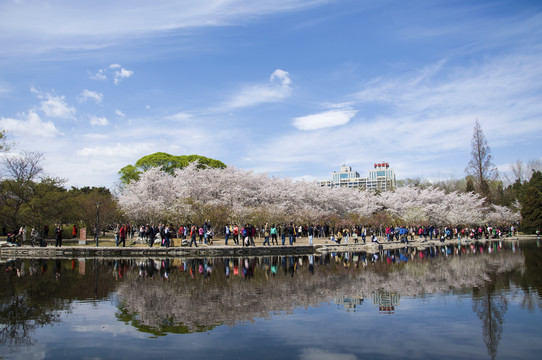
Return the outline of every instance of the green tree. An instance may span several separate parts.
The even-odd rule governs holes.
[[[197,161],[199,169],[208,167],[215,168],[226,168],[225,164],[218,160],[213,159],[198,155],[183,155],[177,156],[161,152],[157,152],[149,155],[144,156],[137,161],[135,165],[128,165],[124,167],[119,171],[121,182],[125,184],[134,180],[138,180],[141,173],[150,169],[158,167],[163,171],[172,174],[174,173],[175,169],[181,169],[189,165],[189,164]]]
[[[467,176],[466,179],[466,192],[473,192],[475,191],[474,184],[472,176]]]
[[[0,130],[0,152],[4,152],[9,150],[9,146],[7,142],[7,139],[5,130]]]
[[[532,233],[538,229],[542,231],[542,174],[539,170],[533,173],[529,182],[525,184],[520,197],[522,222],[521,227],[522,231],[528,233]]]
[[[118,223],[123,222],[123,216],[119,208],[115,199],[108,188],[102,187],[84,187],[80,189],[73,187],[69,192],[74,205],[73,210],[74,215],[81,224],[87,227],[89,234],[94,234],[97,218],[97,205],[99,202],[99,227],[103,232],[114,227]]]
[[[132,182],[130,181],[135,181],[139,180],[141,172],[135,166],[131,165],[128,165],[124,167],[119,171],[120,177],[121,182],[125,184]]]
[[[64,180],[52,178],[44,178],[39,182],[31,182],[29,186],[31,190],[31,196],[21,209],[20,217],[23,223],[41,231],[46,224],[51,225],[55,223],[66,223],[74,221],[73,216],[72,205],[66,190],[63,186]]]

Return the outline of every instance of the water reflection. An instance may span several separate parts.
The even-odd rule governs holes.
[[[444,293],[467,295],[472,298],[472,308],[481,321],[484,339],[490,358],[496,356],[509,303],[504,291],[517,287],[523,290],[515,295],[529,312],[541,306],[540,296],[542,288],[542,253],[535,243],[527,252],[516,242],[492,242],[453,246],[439,246],[422,249],[406,248],[383,251],[374,254],[345,252],[307,256],[278,256],[256,257],[146,259],[74,259],[70,261],[38,259],[5,261],[1,275],[0,344],[14,346],[33,344],[34,329],[62,321],[61,312],[68,311],[74,301],[111,299],[117,308],[116,319],[150,336],[207,332],[222,324],[232,326],[281,313],[290,313],[299,307],[316,307],[323,303],[333,303],[348,312],[354,312],[367,303],[372,304],[378,313],[393,315],[401,310],[401,298],[423,298],[429,294]]]
[[[73,301],[92,298],[103,299],[113,291],[116,284],[104,274],[100,274],[98,280],[101,284],[99,293],[91,292],[95,279],[76,271],[77,260],[68,261],[39,259],[24,260],[10,259],[3,264],[3,270],[0,276],[0,345],[20,346],[33,344],[35,340],[31,337],[35,329],[61,321],[60,311],[69,311]]]
[[[383,291],[373,292],[373,303],[379,307],[379,311],[383,313],[394,314],[395,308],[399,305],[400,295],[396,293],[392,293]]]

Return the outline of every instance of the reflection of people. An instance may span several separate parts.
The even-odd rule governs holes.
[[[58,258],[55,262],[55,279],[58,280],[60,278],[61,274],[61,260],[59,259]]]

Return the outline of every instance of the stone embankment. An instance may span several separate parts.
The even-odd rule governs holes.
[[[216,257],[249,256],[303,255],[307,255],[334,252],[359,252],[376,253],[382,250],[390,250],[402,248],[407,246],[422,250],[428,247],[445,245],[470,244],[475,241],[464,239],[460,241],[455,239],[442,242],[437,240],[425,241],[417,239],[406,244],[396,241],[373,243],[369,242],[365,244],[361,242],[355,243],[351,241],[347,244],[337,244],[326,239],[318,241],[311,247],[302,239],[292,246],[287,245],[281,246],[263,246],[259,244],[250,247],[218,245],[193,247],[181,246],[168,248],[157,246],[151,248],[146,246],[107,247],[103,246],[70,246],[56,247],[52,246],[42,247],[20,246],[9,246],[4,242],[0,243],[0,259],[11,258],[95,258],[166,257]],[[475,240],[479,242],[494,241],[504,241],[535,240],[536,236],[517,236],[499,239]]]

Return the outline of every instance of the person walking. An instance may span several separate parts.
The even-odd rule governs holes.
[[[154,225],[147,225],[146,233],[146,237],[147,237],[149,243],[149,247],[153,247],[155,239],[155,232]]]
[[[270,231],[268,223],[266,222],[264,226],[264,241],[263,246],[267,245],[270,246],[269,240],[270,238]]]
[[[120,225],[118,223],[117,226],[116,225],[114,236],[115,234],[115,242],[116,246],[118,246],[119,240]]]
[[[256,229],[254,225],[251,225],[249,229],[249,234],[250,244],[255,247],[254,237],[256,236]]]
[[[239,245],[239,228],[237,224],[235,224],[233,228],[233,240],[236,245]]]
[[[169,226],[165,226],[164,231],[164,237],[162,246],[169,248],[170,244],[171,235],[170,228]]]
[[[202,225],[201,227],[199,227],[198,231],[199,237],[199,241],[201,245],[203,243],[204,235],[204,230]]]
[[[191,248],[193,243],[196,247],[198,247],[196,238],[198,233],[198,230],[195,225],[192,225],[190,233],[191,240],[190,245]]]
[[[119,236],[117,244],[117,246],[119,246],[121,242],[123,245],[123,247],[125,247],[126,235],[126,226],[121,226],[119,229]]]
[[[228,245],[228,240],[230,236],[230,229],[228,224],[226,224],[224,230],[225,241],[225,245]]]
[[[288,235],[289,239],[289,245],[292,246],[294,241],[295,231],[293,224],[294,223],[290,223],[290,224],[287,228]]]
[[[62,245],[62,228],[60,224],[57,224],[57,226],[55,229],[55,241],[56,239],[55,247],[61,247]]]
[[[272,224],[270,231],[272,241],[270,242],[274,245],[278,245],[277,233],[277,229],[275,225],[276,224]]]
[[[314,228],[312,224],[310,224],[307,230],[309,243],[309,246],[313,246],[313,244]]]
[[[281,237],[282,245],[283,247],[285,244],[286,232],[286,228],[284,224],[280,224],[278,230]]]

